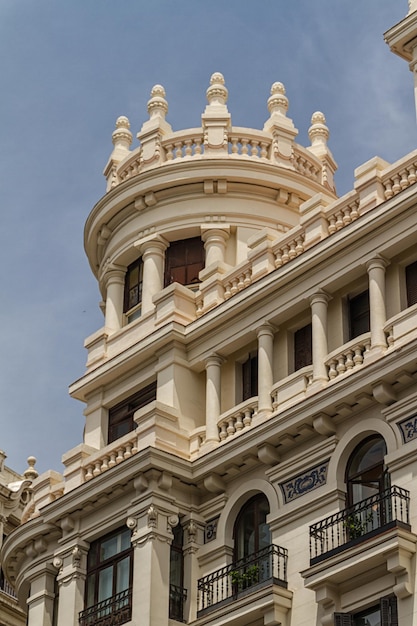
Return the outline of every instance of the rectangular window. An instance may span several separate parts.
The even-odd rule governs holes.
[[[299,329],[294,334],[294,372],[304,367],[312,364],[312,327],[311,323]]]
[[[249,357],[242,365],[242,402],[248,399],[258,395],[258,358],[257,354]]]
[[[165,287],[175,282],[177,282],[185,286],[191,286],[199,283],[199,272],[204,269],[205,261],[205,257],[204,242],[198,237],[172,242],[166,252],[164,285]]]
[[[417,303],[417,261],[416,261],[409,265],[405,268],[406,282],[407,304],[407,308]]]
[[[112,442],[135,429],[135,423],[133,417],[135,412],[139,409],[156,400],[156,381],[155,381],[134,395],[109,410],[108,433],[108,443]]]
[[[369,295],[369,291],[365,290],[359,294],[348,299],[349,329],[349,338],[350,340],[370,331],[370,316]]]
[[[86,609],[80,613],[80,626],[106,626],[110,624],[122,624],[128,622],[131,618],[132,566],[133,550],[131,544],[131,533],[128,528],[124,527],[104,537],[91,543],[87,561],[86,594],[85,600],[86,604]]]
[[[125,279],[124,302],[123,312],[125,313],[136,306],[141,303],[142,297],[143,266],[142,258],[140,256],[135,262],[128,266]]]
[[[398,626],[398,621],[397,600],[395,596],[382,597],[379,604],[367,609],[367,610],[359,612],[353,614],[349,613],[334,613],[334,626]]]

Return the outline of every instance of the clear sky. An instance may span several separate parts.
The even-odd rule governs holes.
[[[111,136],[117,116],[128,115],[134,135],[147,118],[146,104],[153,84],[160,83],[165,87],[169,106],[168,120],[175,130],[198,126],[206,103],[205,93],[212,72],[223,72],[229,92],[228,106],[234,125],[261,128],[268,115],[266,104],[272,82],[283,81],[289,100],[289,114],[299,131],[298,143],[308,145],[307,131],[313,111],[324,111],[331,134],[329,144],[339,167],[336,181],[340,195],[352,189],[354,168],[377,154],[391,163],[416,147],[416,130],[412,75],[405,62],[391,54],[382,34],[407,14],[406,0],[0,0],[0,214],[0,287],[1,293],[0,322],[0,447],[8,456],[6,465],[24,472],[27,455],[36,455],[38,472],[51,468],[62,472],[61,454],[81,442],[84,423],[83,404],[69,398],[66,387],[83,373],[85,361],[84,338],[102,326],[103,318],[98,306],[100,296],[83,251],[83,226],[90,209],[106,190],[102,172],[112,148]]]

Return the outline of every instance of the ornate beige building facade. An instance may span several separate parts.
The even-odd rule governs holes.
[[[376,157],[356,169],[354,189],[339,199],[332,179],[337,166],[328,146],[329,133],[323,113],[312,113],[308,147],[299,146],[284,85],[274,82],[267,104],[269,114],[262,130],[232,126],[223,75],[212,75],[200,127],[174,132],[166,119],[168,104],[163,86],[155,85],[148,103],[149,118],[138,133],[139,146],[133,149],[129,119],[119,116],[113,136],[114,148],[106,167],[107,191],[92,210],[85,225],[85,249],[103,298],[104,326],[85,341],[88,354],[86,373],[70,387],[72,396],[85,403],[84,442],[64,455],[64,473],[49,472],[33,480],[33,496],[25,511],[25,522],[5,540],[2,554],[5,575],[28,614],[28,626],[173,626],[181,622],[198,626],[308,626],[355,625],[411,626],[417,622],[415,565],[417,512],[417,150],[392,165]],[[391,48],[413,66],[417,55],[417,6],[411,1],[408,15],[384,36]]]

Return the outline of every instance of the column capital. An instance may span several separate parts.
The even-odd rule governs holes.
[[[216,353],[215,353],[211,355],[210,355],[204,359],[204,361],[206,368],[212,366],[216,366],[220,367],[222,364],[226,362],[226,359],[220,355]]]
[[[381,255],[377,255],[371,259],[368,260],[365,265],[368,272],[372,270],[373,269],[384,269],[391,263]]]
[[[229,239],[230,235],[230,225],[225,225],[221,227],[217,226],[201,226],[201,239],[205,242],[210,239],[215,238],[219,238],[225,242]]]
[[[134,243],[134,247],[143,255],[148,252],[154,251],[163,252],[169,247],[170,242],[161,235],[157,234],[153,234],[138,240]]]
[[[273,337],[275,332],[277,332],[278,328],[269,322],[268,321],[264,321],[256,330],[257,338],[259,338],[266,335],[272,337]]]
[[[323,290],[320,289],[315,293],[311,295],[309,299],[310,303],[311,306],[317,303],[321,303],[326,304],[332,299],[332,296]]]
[[[111,263],[105,269],[103,275],[103,279],[107,287],[111,283],[124,283],[126,272],[126,267],[119,265]]]

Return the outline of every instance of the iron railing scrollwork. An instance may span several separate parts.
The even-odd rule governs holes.
[[[331,554],[360,541],[364,538],[380,532],[391,525],[397,525],[409,527],[409,505],[410,497],[408,491],[397,486],[392,486],[391,488],[367,498],[350,507],[328,517],[311,526],[310,527],[310,560],[312,564],[317,561],[327,557]]]
[[[220,603],[233,600],[255,590],[260,586],[274,583],[286,587],[287,565],[288,554],[286,549],[275,545],[269,545],[261,550],[221,568],[198,580],[198,613],[209,610]]]
[[[132,589],[127,589],[80,612],[79,617],[79,626],[118,626],[127,622],[131,619],[132,607]]]

